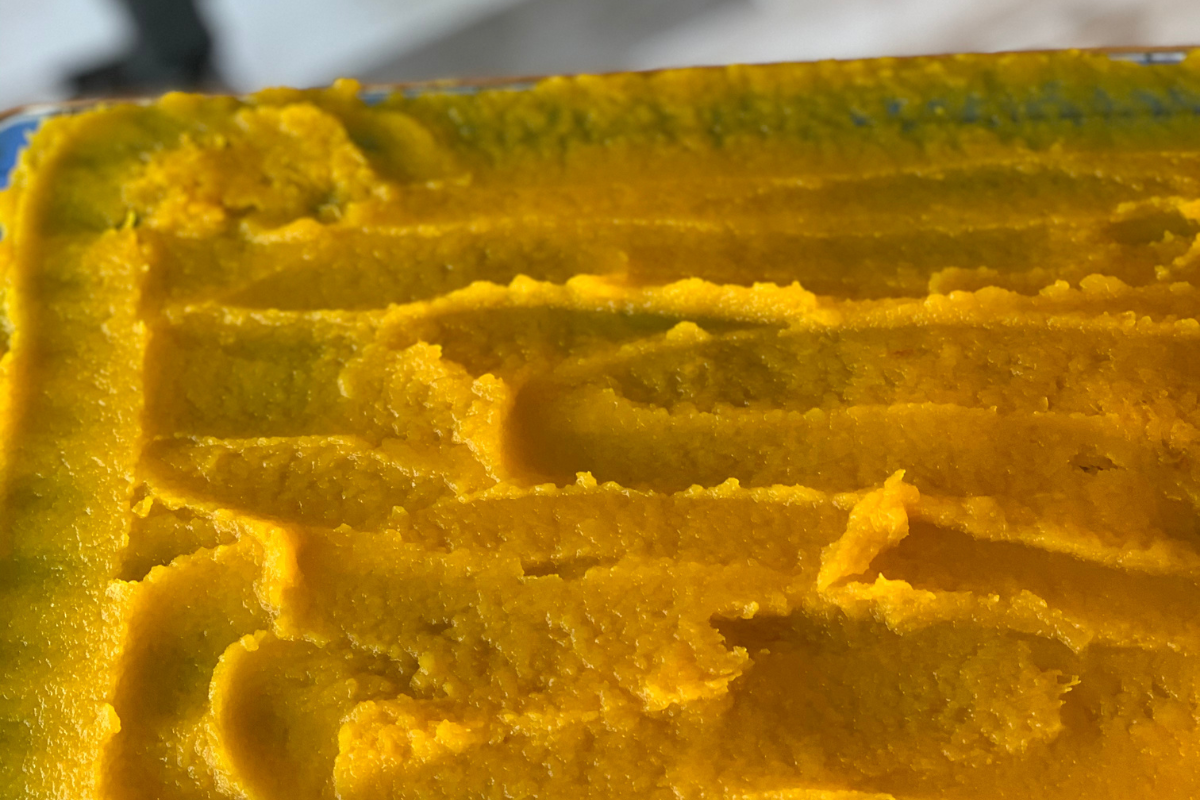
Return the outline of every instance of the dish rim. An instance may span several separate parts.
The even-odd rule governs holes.
[[[134,94],[127,96],[110,96],[24,104],[0,111],[0,191],[6,188],[22,152],[28,145],[29,137],[45,119],[75,113],[113,103],[149,104],[161,95]],[[409,97],[437,94],[473,94],[484,91],[525,91],[553,75],[439,79],[422,81],[362,84],[358,95],[367,102],[379,102],[390,95],[399,94]],[[1104,54],[1117,61],[1127,61],[1147,66],[1179,64],[1192,54],[1200,52],[1199,45],[1140,47],[1134,46],[1112,47],[1015,50],[973,54],[993,56],[1069,52]],[[651,74],[680,69],[722,69],[729,65],[699,65],[692,67],[669,67],[645,70],[621,70],[596,74]],[[869,57],[861,59],[829,59],[838,61],[901,60],[948,57],[972,53],[943,53],[922,55]],[[244,97],[248,94],[214,92],[197,92],[202,95]],[[818,63],[813,61],[761,62],[764,63]],[[568,77],[592,73],[567,73]]]

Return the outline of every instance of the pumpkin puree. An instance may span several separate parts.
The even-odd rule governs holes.
[[[1179,798],[1200,796],[1200,292],[1200,57],[1148,67],[1095,54],[1062,53],[742,67],[570,78],[468,94],[433,91],[366,104],[350,81],[319,91],[272,90],[246,99],[169,95],[150,105],[114,105],[45,122],[0,200],[3,321],[0,391],[0,796],[7,798],[759,798]]]

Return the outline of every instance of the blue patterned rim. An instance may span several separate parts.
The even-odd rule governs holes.
[[[49,110],[39,114],[19,114],[0,122],[0,189],[7,186],[9,176],[16,164],[19,154],[27,144],[29,138],[42,120],[56,112]]]

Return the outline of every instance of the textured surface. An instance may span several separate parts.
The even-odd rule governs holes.
[[[150,107],[117,107],[48,122],[0,201],[5,353],[0,364],[0,794],[6,797],[142,798],[629,797],[1188,797],[1200,792],[1197,425],[1200,360],[1195,238],[1200,229],[1200,63],[1144,67],[1092,55],[1025,56],[721,69],[547,81],[525,91],[399,98],[365,109],[349,84],[321,93],[277,91],[244,101],[171,96]]]

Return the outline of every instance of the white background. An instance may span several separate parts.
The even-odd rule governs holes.
[[[596,25],[602,14],[635,17],[639,0],[589,0],[585,3],[547,0],[201,0],[200,8],[217,40],[217,69],[229,90],[247,91],[267,85],[321,85],[341,75],[364,75],[380,81],[442,76],[587,71],[697,64],[1081,46],[1200,44],[1200,0],[724,0],[657,2],[656,7],[673,6],[669,26],[642,30],[635,24]],[[131,40],[132,30],[113,0],[0,0],[0,107],[65,97],[67,75],[117,55]]]

